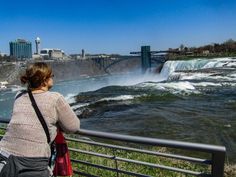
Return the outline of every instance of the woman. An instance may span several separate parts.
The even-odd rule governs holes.
[[[51,154],[50,143],[48,144],[45,132],[33,107],[28,93],[23,94],[21,93],[16,96],[14,104],[12,116],[6,132],[0,143],[0,171],[2,165],[3,167],[0,176],[7,176],[32,177],[30,176],[44,177],[49,176],[48,164]],[[56,92],[51,92],[49,91],[53,84],[53,75],[52,70],[45,62],[38,62],[28,66],[25,73],[21,78],[22,84],[27,84],[28,89],[32,94],[39,109],[45,121],[49,131],[51,142],[55,139],[58,127],[67,133],[72,133],[78,131],[80,127],[80,121],[62,95]],[[9,163],[4,165],[5,161]]]

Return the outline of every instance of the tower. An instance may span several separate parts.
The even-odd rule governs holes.
[[[40,38],[38,36],[35,41],[36,47],[36,54],[37,54],[41,53],[39,52],[40,44]]]
[[[85,60],[85,51],[86,50],[82,49],[82,56],[81,54],[83,60],[84,58]]]
[[[141,53],[142,69],[143,73],[145,73],[147,69],[151,67],[151,57],[150,46],[141,46]]]

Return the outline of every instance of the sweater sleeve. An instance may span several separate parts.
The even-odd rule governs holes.
[[[58,122],[61,129],[66,133],[73,133],[79,130],[80,126],[80,121],[79,119],[70,106],[62,95],[61,94],[56,103],[56,109],[58,117]]]

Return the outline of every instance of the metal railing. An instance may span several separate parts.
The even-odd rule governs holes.
[[[169,140],[117,134],[94,131],[81,129],[80,131],[75,134],[66,137],[68,142],[73,166],[74,174],[81,176],[95,177],[100,176],[116,176],[120,177],[127,176],[137,176],[141,177],[158,176],[174,176],[181,175],[219,177],[223,177],[224,171],[224,166],[226,149],[222,146],[218,146]],[[0,121],[0,123],[8,123],[8,121]],[[131,168],[125,168],[130,166],[131,163]],[[5,129],[3,126],[1,129]]]

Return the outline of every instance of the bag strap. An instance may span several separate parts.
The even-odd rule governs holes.
[[[23,95],[27,93],[27,90],[25,90],[21,91],[17,96],[16,94],[15,100],[22,96]]]
[[[29,97],[31,101],[32,105],[34,109],[41,124],[42,125],[47,137],[47,142],[50,143],[50,136],[48,127],[38,107],[31,91],[29,89],[28,91]]]

